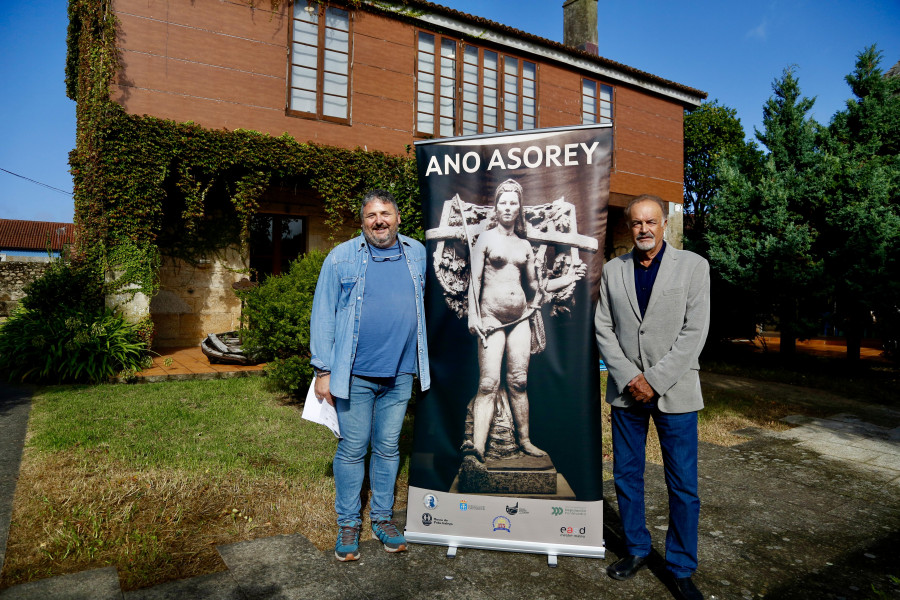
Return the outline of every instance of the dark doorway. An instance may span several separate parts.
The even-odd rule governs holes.
[[[256,214],[251,224],[250,241],[250,266],[253,280],[260,281],[271,275],[279,275],[288,271],[290,262],[307,251],[307,226],[305,218],[270,214]]]

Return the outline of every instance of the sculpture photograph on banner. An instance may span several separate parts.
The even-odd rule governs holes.
[[[464,457],[451,491],[482,493],[534,494],[573,497],[573,492],[563,478],[560,490],[557,485],[558,474],[549,455],[530,440],[528,373],[531,356],[543,352],[547,346],[542,307],[549,306],[551,319],[571,313],[575,303],[574,286],[588,272],[577,251],[598,252],[598,240],[578,234],[576,208],[562,196],[549,203],[525,206],[523,187],[514,179],[506,179],[495,189],[493,208],[462,201],[458,194],[445,202],[440,228],[430,231],[431,239],[439,240],[433,254],[433,267],[450,309],[467,322],[468,332],[477,338],[479,381],[466,410],[465,433],[460,448]]]

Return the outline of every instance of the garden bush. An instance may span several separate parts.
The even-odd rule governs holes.
[[[0,371],[5,372],[10,380],[54,383],[73,382],[102,382],[122,372],[140,370],[146,359],[146,344],[140,340],[139,325],[129,323],[121,316],[106,308],[67,310],[46,314],[20,306],[0,330]]]
[[[44,275],[24,288],[26,295],[19,306],[0,330],[0,370],[9,380],[56,383],[73,382],[102,382],[122,372],[139,370],[147,360],[147,323],[132,324],[103,305],[103,293],[100,275],[83,261],[64,257],[51,263]]]
[[[63,255],[60,259],[52,261],[42,276],[24,287],[25,296],[21,301],[21,305],[37,314],[49,316],[61,312],[97,312],[103,305],[102,275],[88,262],[80,258]]]
[[[326,254],[320,251],[312,251],[292,263],[288,273],[278,276],[270,276],[257,287],[240,293],[244,306],[243,310],[245,326],[241,333],[245,352],[267,362],[267,374],[276,388],[296,394],[304,393],[313,374],[309,361],[309,326],[313,300],[317,279]]]

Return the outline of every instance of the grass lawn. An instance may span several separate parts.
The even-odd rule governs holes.
[[[43,388],[34,396],[28,434],[17,490],[5,565],[0,580],[1,588],[25,581],[107,565],[117,567],[125,590],[225,569],[215,550],[215,545],[279,534],[302,533],[323,549],[333,544],[334,527],[331,461],[337,441],[327,429],[300,419],[302,406],[265,389],[262,377],[133,385],[65,386]],[[407,419],[402,472],[404,487],[407,476],[411,420]],[[397,493],[405,501],[405,487]]]
[[[125,591],[225,569],[214,546],[278,534],[302,533],[323,551],[334,542],[333,485],[330,463],[337,443],[330,431],[301,419],[302,404],[266,390],[264,378],[244,378],[133,385],[61,386],[41,388],[34,396],[24,457],[17,489],[5,565],[0,578],[0,588],[40,578],[109,565],[117,567]],[[744,376],[761,374],[754,366],[702,374],[706,409],[700,413],[700,439],[725,446],[746,440],[732,432],[747,427],[787,429],[780,419],[789,414],[824,415],[863,405],[840,390],[820,391],[787,383],[748,379]],[[401,462],[396,509],[405,510],[412,421],[408,416],[401,439]],[[887,384],[877,377],[871,390],[862,378],[852,386],[858,397],[880,392]],[[607,406],[604,402],[604,456],[611,454]],[[647,459],[659,462],[658,446],[651,430]],[[898,377],[896,368],[886,378]]]

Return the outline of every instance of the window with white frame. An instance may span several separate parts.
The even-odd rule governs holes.
[[[420,32],[418,36],[417,69],[416,133],[425,136],[446,136],[537,128],[537,67],[534,63],[435,34]]]
[[[348,11],[305,0],[298,0],[293,6],[293,31],[291,61],[289,111],[327,120],[349,121],[350,71],[350,15]]]
[[[582,110],[583,114],[582,119],[583,124],[587,124],[602,123],[600,124],[612,123],[613,115],[613,102],[612,98],[614,89],[610,86],[586,78],[582,80]]]

